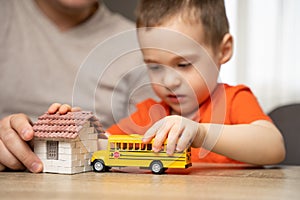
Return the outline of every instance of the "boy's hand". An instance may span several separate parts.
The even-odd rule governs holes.
[[[48,113],[50,114],[54,114],[58,112],[60,114],[66,114],[66,113],[71,111],[72,112],[80,111],[82,109],[78,107],[71,107],[70,105],[66,104],[60,105],[62,104],[56,103],[52,104],[48,109]]]
[[[201,125],[201,124],[186,118],[176,115],[168,116],[160,120],[153,125],[145,134],[143,140],[144,143],[149,143],[154,137],[154,142],[152,146],[154,152],[159,152],[163,143],[167,138],[167,154],[172,155],[176,151],[182,151],[190,146],[197,147],[201,147],[205,134]]]
[[[42,162],[40,160],[34,153],[30,147],[29,142],[33,139],[34,133],[29,119],[26,115],[22,114],[14,114],[0,120],[0,172],[7,168],[14,170],[23,170],[26,168],[32,172],[41,172],[43,168]]]

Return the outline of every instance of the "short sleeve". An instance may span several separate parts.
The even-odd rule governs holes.
[[[242,87],[242,88],[236,91],[231,102],[230,113],[230,120],[232,124],[247,124],[257,120],[266,120],[271,121],[271,120],[263,111],[256,98],[250,89],[246,87]]]
[[[162,103],[158,103],[151,99],[149,99],[137,104],[137,110],[130,116],[121,120],[120,121],[120,122],[114,125],[107,129],[107,132],[111,134],[139,134],[143,135],[155,122],[161,119],[166,116],[168,114],[165,107]]]

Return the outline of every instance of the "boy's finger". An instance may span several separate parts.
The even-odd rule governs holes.
[[[173,155],[174,151],[175,151],[176,145],[182,132],[182,131],[179,124],[174,124],[170,130],[168,135],[167,152],[168,155]]]
[[[24,114],[14,114],[16,115],[12,115],[9,119],[9,124],[7,124],[9,130],[10,128],[16,131],[20,136],[23,140],[28,141],[32,139],[34,134],[33,128],[32,128],[30,119],[29,118],[29,117]]]
[[[165,123],[163,123],[161,127],[160,127],[156,133],[156,134],[153,145],[153,150],[156,152],[160,151],[161,147],[166,139],[171,128],[172,128],[173,124],[172,122],[165,121]]]
[[[49,107],[48,112],[50,114],[54,114],[58,111],[61,106],[62,105],[58,103],[54,103]]]
[[[163,125],[164,121],[164,119],[160,120],[155,123],[148,129],[144,135],[142,140],[144,144],[145,143],[149,143],[155,136],[160,127]]]
[[[181,137],[179,139],[176,147],[176,151],[180,151],[178,152],[184,151],[184,149],[190,146],[193,141],[195,136],[193,136],[192,131],[194,131],[188,128],[185,128],[182,132]]]

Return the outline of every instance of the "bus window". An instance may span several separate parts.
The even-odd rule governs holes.
[[[115,149],[115,143],[111,142],[110,145],[110,149],[113,150]]]
[[[121,149],[121,143],[117,142],[119,143],[116,143],[116,149],[119,150]]]
[[[127,143],[122,143],[122,150],[127,150]]]
[[[149,150],[152,150],[152,144],[147,144],[146,146],[148,147],[145,149]]]
[[[129,146],[129,150],[133,150],[133,146],[134,148],[133,144],[134,145],[133,143],[129,143],[128,146]]]
[[[135,150],[140,150],[140,143],[135,143]]]

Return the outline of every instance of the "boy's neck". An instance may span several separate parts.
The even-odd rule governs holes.
[[[35,0],[38,6],[41,10],[58,28],[60,30],[63,32],[68,30],[84,22],[90,18],[93,15],[100,5],[96,2],[91,6],[78,9],[63,9],[62,7],[56,6],[55,3],[50,2],[53,0]]]

